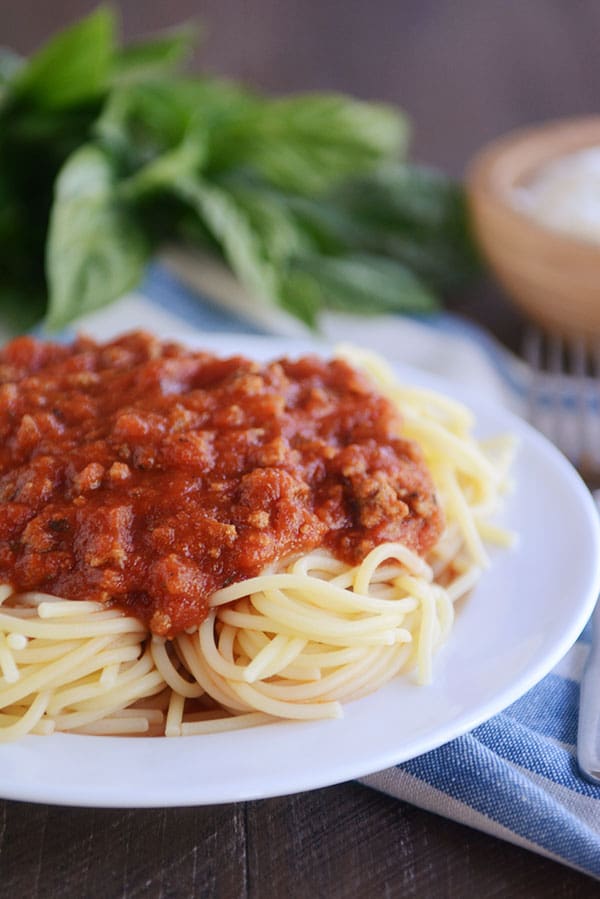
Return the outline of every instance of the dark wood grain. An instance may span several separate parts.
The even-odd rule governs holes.
[[[238,805],[185,809],[120,811],[75,809],[0,802],[0,895],[36,899],[94,897],[210,897],[262,899],[266,897],[369,899],[376,897],[476,897],[521,899],[594,899],[600,894],[597,882],[555,863],[353,783],[305,794]],[[329,88],[397,103],[408,111],[414,124],[414,156],[459,175],[475,149],[493,136],[533,120],[598,111],[600,4],[595,0],[504,0],[496,3],[473,0],[326,0],[176,0],[154,5],[146,0],[123,0],[115,5],[121,10],[125,35],[131,37],[200,15],[205,25],[205,43],[193,63],[276,92]],[[96,0],[21,0],[17,3],[0,3],[1,43],[29,53],[53,30],[96,6]],[[494,286],[486,285],[471,294],[453,298],[451,307],[483,324],[514,348],[520,340],[520,319]]]
[[[0,895],[45,899],[90,897],[193,896],[230,898],[247,895],[246,834],[244,806],[146,810],[88,810],[5,802],[1,804],[2,828],[0,847]]]
[[[599,887],[593,880],[521,849],[420,810],[353,782],[304,794],[238,805],[185,809],[123,811],[74,809],[7,802],[0,805],[0,895],[44,899],[92,897],[157,897],[196,897],[222,899],[280,897],[299,899],[375,899],[379,897],[449,897],[483,896],[487,899],[596,899]]]
[[[339,786],[298,796],[250,804],[248,814],[249,897],[255,899],[265,895],[261,886],[268,876],[272,896],[319,897],[326,899],[345,899],[349,897],[447,897],[451,899],[470,896],[539,899],[557,897],[598,897],[598,885],[582,875],[566,871],[552,861],[538,858],[533,866],[530,853],[377,793],[358,784],[345,784]]]

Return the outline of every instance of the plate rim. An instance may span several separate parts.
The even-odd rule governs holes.
[[[174,791],[168,785],[162,790],[159,785],[142,795],[128,795],[122,784],[94,783],[74,789],[68,784],[36,779],[36,760],[47,746],[54,747],[50,754],[72,753],[71,747],[84,739],[86,748],[82,755],[110,756],[125,738],[62,734],[45,737],[31,735],[18,742],[0,745],[0,796],[7,799],[95,808],[140,808],[219,804],[273,797],[322,787],[365,776],[416,757],[466,733],[501,711],[522,696],[552,670],[575,642],[593,610],[600,587],[600,520],[593,500],[582,479],[566,459],[546,438],[509,410],[494,405],[486,412],[524,436],[527,446],[542,454],[573,490],[596,550],[587,577],[587,587],[563,633],[516,679],[507,683],[486,702],[481,701],[473,708],[466,708],[457,719],[409,741],[409,751],[391,747],[381,750],[375,759],[342,759],[332,772],[330,764],[322,770],[311,768],[291,781],[273,772],[268,784],[260,784],[251,778],[247,784],[234,779],[228,788],[195,790]],[[192,346],[201,346],[219,353],[239,352],[251,356],[260,348],[265,358],[304,352],[330,354],[334,348],[330,342],[300,338],[279,338],[231,332],[205,334],[183,327],[161,335],[162,339],[179,339]],[[391,361],[400,378],[441,391],[471,406],[480,407],[485,399],[474,391],[418,368]],[[302,723],[275,722],[249,731],[231,732],[249,734],[261,732],[264,738],[279,743],[286,728],[319,734],[336,723],[319,721]],[[194,736],[166,739],[165,749],[182,741],[210,741],[218,744],[225,735]],[[128,744],[139,747],[142,758],[158,738],[128,738]],[[177,754],[177,750],[170,750],[158,754],[167,757]],[[14,784],[16,766],[21,776]],[[248,742],[252,746],[258,739],[253,736]]]

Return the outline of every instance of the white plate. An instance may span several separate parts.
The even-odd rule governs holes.
[[[495,552],[492,567],[460,610],[448,645],[436,656],[434,684],[425,688],[399,678],[372,695],[346,706],[344,719],[310,723],[278,723],[244,731],[186,738],[114,738],[56,734],[51,737],[31,736],[15,744],[0,745],[0,795],[5,798],[96,807],[139,807],[197,805],[254,799],[321,787],[378,771],[432,749],[460,735],[512,703],[547,673],[572,645],[592,611],[600,584],[598,516],[589,494],[570,464],[542,437],[509,413],[489,407],[485,397],[467,397],[477,416],[482,436],[511,430],[521,441],[515,469],[516,489],[506,502],[504,521],[521,533],[517,550]],[[222,353],[241,352],[259,359],[311,349],[306,342],[230,336],[193,339]],[[422,372],[398,368],[399,378],[458,395],[448,386]]]

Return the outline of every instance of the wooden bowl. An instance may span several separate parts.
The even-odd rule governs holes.
[[[512,201],[513,191],[527,183],[541,167],[555,159],[591,146],[600,146],[600,116],[561,120],[511,133],[484,148],[470,163],[466,178],[468,199],[478,243],[493,272],[515,302],[525,313],[548,331],[572,339],[584,339],[588,344],[600,338],[600,245],[546,228],[520,210]]]

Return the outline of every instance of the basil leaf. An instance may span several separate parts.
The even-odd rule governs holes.
[[[46,283],[50,294],[49,320],[54,326],[116,298],[139,279],[149,248],[167,240],[191,238],[221,255],[256,299],[279,304],[314,328],[319,306],[327,304],[358,311],[429,309],[435,304],[433,289],[452,287],[478,269],[461,188],[433,171],[402,164],[408,136],[407,119],[395,109],[334,94],[305,94],[274,100],[225,81],[207,77],[181,77],[175,69],[191,51],[194,31],[186,26],[123,48],[115,47],[115,17],[110,7],[100,7],[92,15],[55,37],[28,61],[0,49],[0,282],[7,312],[19,292],[37,313]]]
[[[174,185],[181,179],[200,174],[208,154],[208,144],[206,136],[201,129],[192,128],[179,145],[150,161],[122,183],[120,190],[121,195],[127,199],[136,202],[142,201],[158,192],[172,193]]]
[[[50,328],[59,328],[74,318],[111,302],[136,285],[142,277],[149,251],[142,228],[125,205],[119,201],[113,169],[108,157],[97,147],[89,145],[81,148],[66,162],[57,181],[48,237],[46,269],[49,286],[49,307],[47,323]]]
[[[115,14],[107,7],[100,7],[91,15],[55,36],[36,53],[21,70],[14,84],[14,94],[20,100],[44,109],[60,109],[82,104],[99,97],[108,87],[115,45]]]
[[[313,276],[301,271],[290,271],[283,277],[278,293],[279,304],[290,313],[302,321],[312,329],[315,330],[317,326],[318,314],[322,305],[322,289]]]
[[[430,313],[438,308],[437,298],[410,270],[393,260],[364,254],[341,257],[312,256],[296,260],[295,268],[306,275],[312,276],[320,288],[322,302],[325,307],[364,314],[372,314],[385,312]]]
[[[440,289],[455,287],[470,278],[480,270],[481,264],[470,230],[468,211],[462,186],[436,171],[418,166],[405,165],[385,167],[364,177],[347,182],[332,199],[351,221],[362,222],[363,234],[362,245],[364,249],[396,258],[414,270],[429,283]]]
[[[317,249],[307,230],[296,218],[285,196],[263,184],[238,176],[226,179],[220,183],[246,215],[249,223],[258,236],[268,258],[279,263],[285,263],[297,256],[313,252]]]
[[[102,114],[95,124],[94,132],[100,142],[121,159],[126,169],[132,172],[178,146],[193,131],[202,135],[202,141],[207,145],[212,131],[220,120],[231,115],[231,109],[244,104],[244,93],[228,84],[205,79],[196,81],[173,77],[164,77],[137,84],[125,85],[114,89]]]
[[[199,179],[185,178],[176,187],[178,195],[194,209],[207,229],[220,246],[223,255],[231,267],[253,296],[260,300],[276,301],[278,284],[274,269],[265,258],[261,244],[247,217],[231,197],[223,190]]]
[[[340,255],[349,250],[365,250],[369,248],[370,228],[363,223],[358,216],[353,216],[339,204],[326,197],[315,199],[306,197],[290,196],[286,198],[288,207],[304,230],[308,234],[319,251],[325,255]]]
[[[133,43],[121,49],[114,59],[112,80],[114,84],[128,84],[141,81],[173,70],[188,59],[198,38],[199,28],[189,25],[185,25],[144,41]]]
[[[168,79],[140,84],[124,85],[113,90],[103,111],[94,126],[95,137],[115,155],[119,156],[127,168],[134,169],[151,161],[180,142],[190,122],[189,103],[183,102],[175,83]]]
[[[218,170],[234,167],[247,167],[257,172],[274,186],[303,195],[321,194],[345,178],[368,170],[384,161],[399,158],[405,151],[408,135],[407,122],[400,112],[384,105],[361,102],[336,94],[308,94],[284,99],[256,102],[248,107],[240,117],[231,121],[220,133],[215,152]]]
[[[390,222],[409,225],[417,224],[422,228],[433,230],[445,226],[448,219],[457,214],[457,206],[462,196],[461,187],[444,175],[426,167],[404,164],[385,166],[363,177],[356,178],[343,185],[337,193],[337,198],[345,207],[359,214],[361,218],[380,223]]]
[[[38,291],[25,285],[21,282],[14,284],[3,281],[0,287],[0,315],[3,325],[6,325],[11,332],[18,333],[29,330],[44,316],[45,298],[43,283]]]
[[[32,196],[29,204],[1,165],[0,167],[0,291],[3,295],[2,310],[13,322],[22,320],[30,323],[39,317],[39,298],[44,296],[45,286],[43,260],[47,221],[35,204],[38,197]],[[14,300],[20,290],[22,294],[21,304],[24,308],[20,309]],[[25,307],[31,302],[36,308],[29,314]]]

